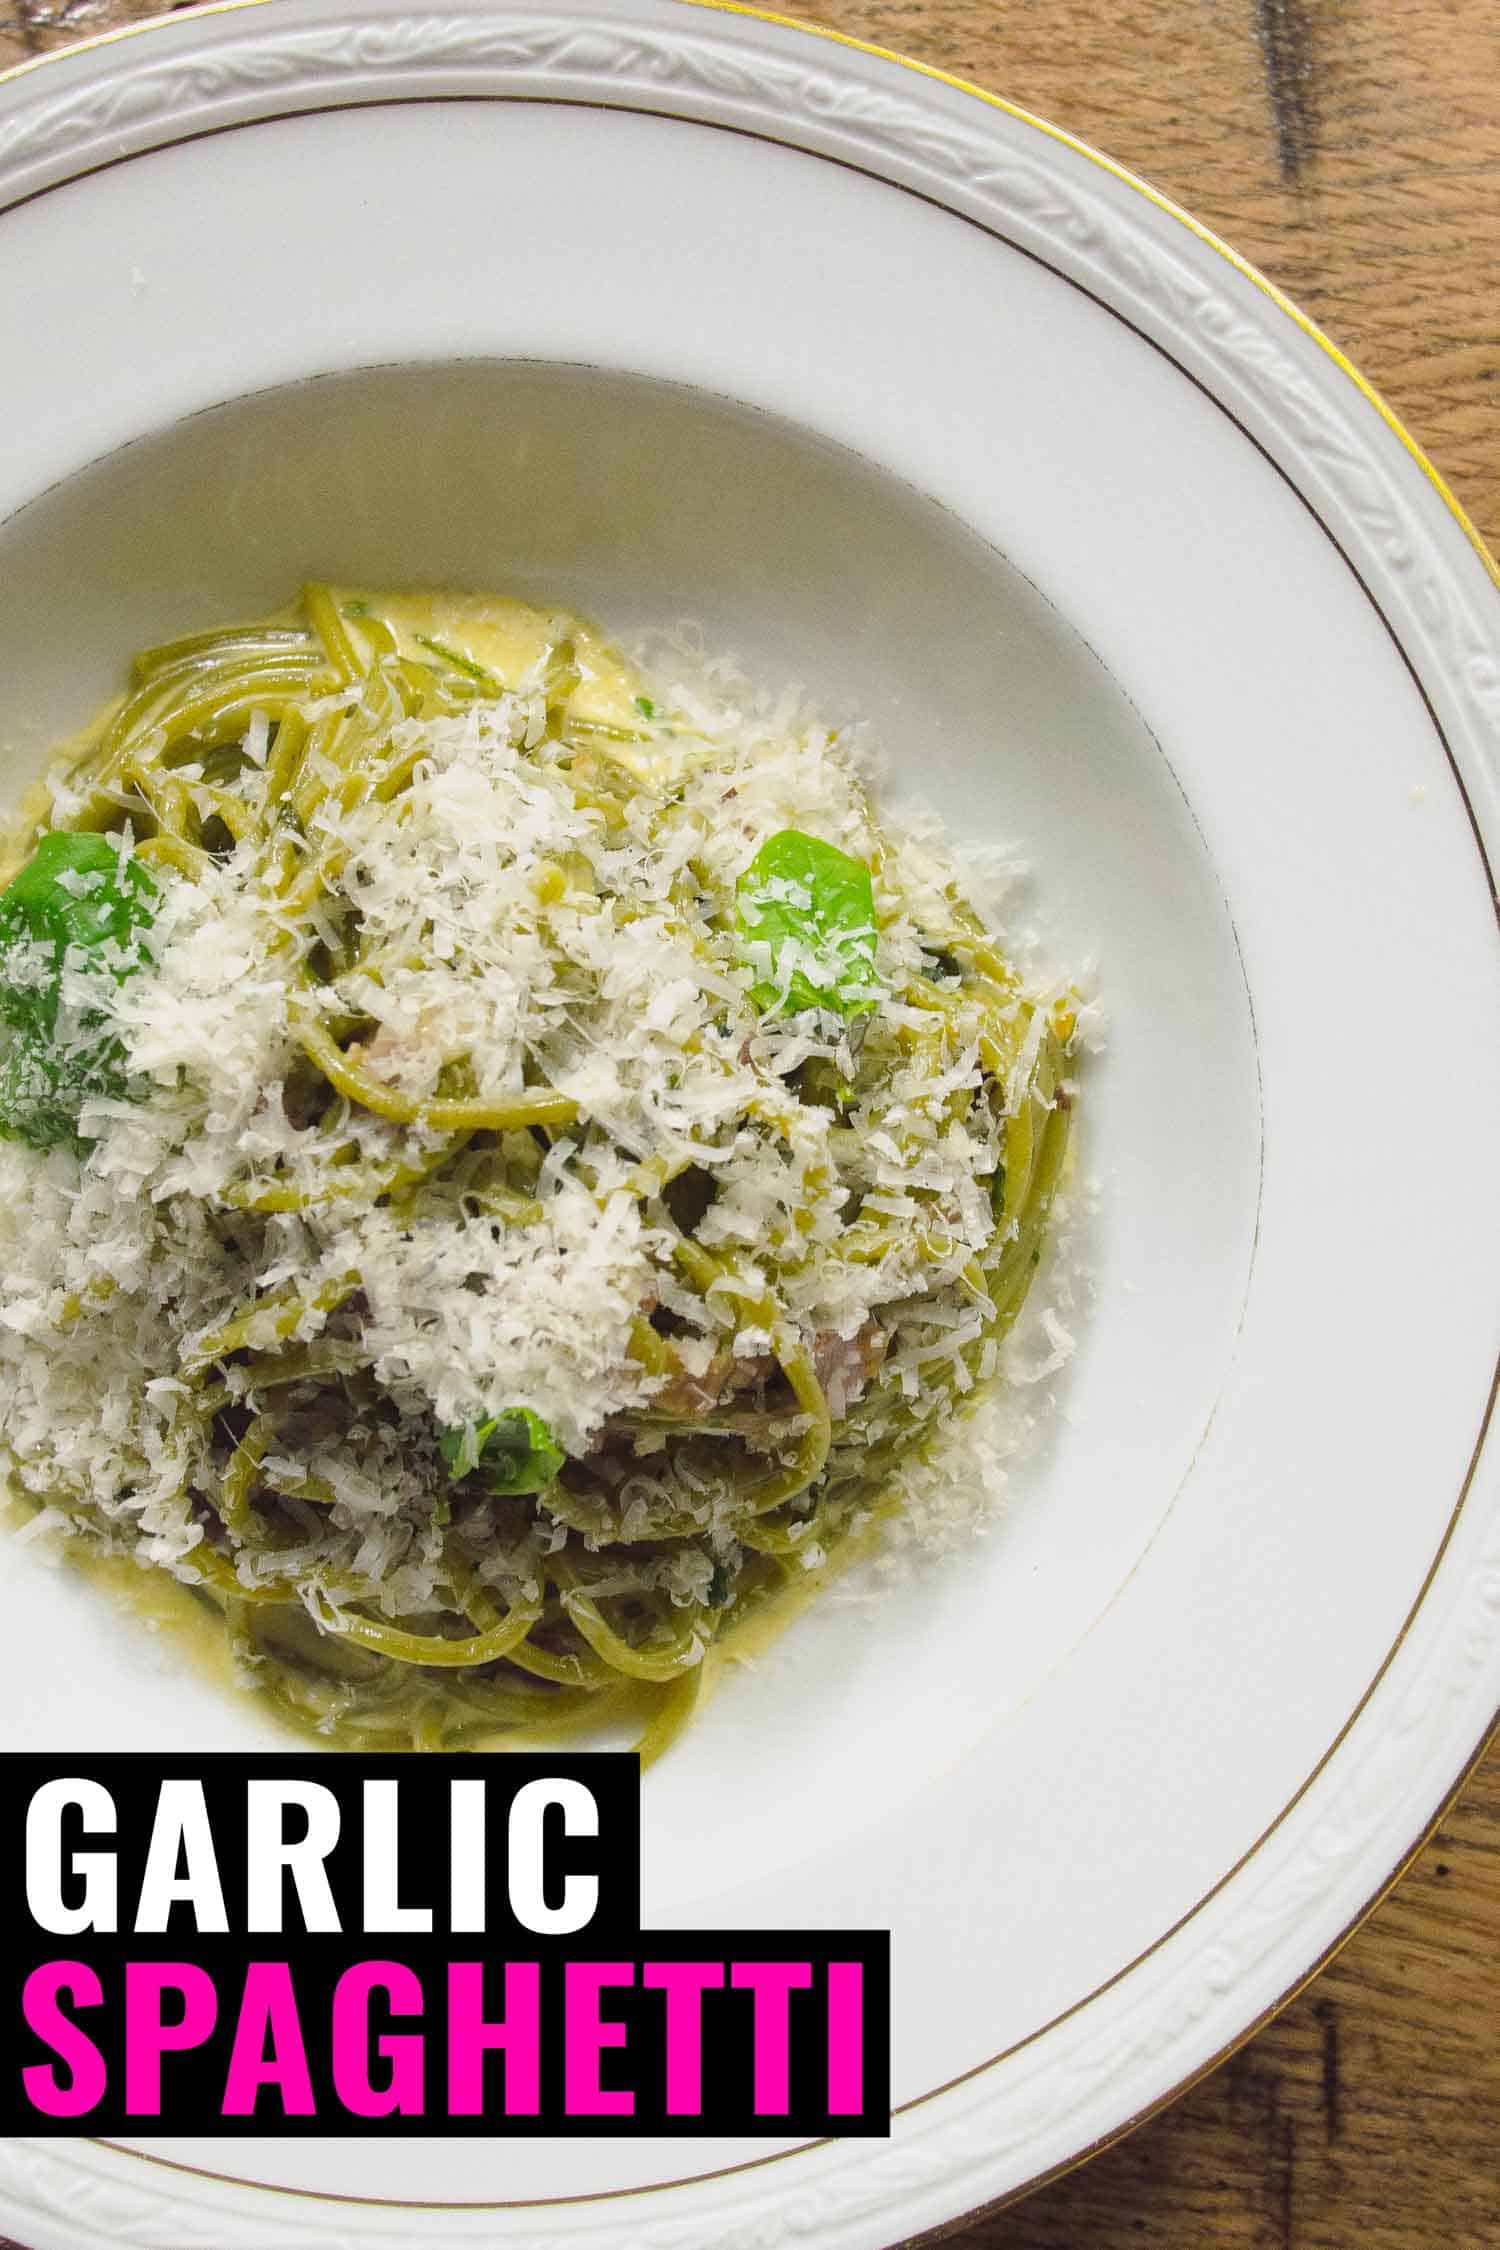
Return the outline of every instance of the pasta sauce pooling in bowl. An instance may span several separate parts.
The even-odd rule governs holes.
[[[581,619],[483,595],[386,595],[313,587],[279,620],[193,636],[140,655],[128,690],[71,751],[13,827],[0,904],[0,1434],[13,1487],[66,1535],[169,1573],[213,1606],[245,1680],[289,1717],[349,1747],[456,1747],[628,1721],[652,1757],[688,1717],[714,1659],[905,1504],[915,1475],[963,1444],[965,1402],[989,1384],[1037,1265],[1068,1144],[1075,998],[1029,985],[984,926],[937,827],[880,815],[849,743],[701,656],[635,668]]]

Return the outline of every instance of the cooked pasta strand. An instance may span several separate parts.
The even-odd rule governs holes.
[[[172,1236],[175,1279],[114,1252],[50,1278],[0,1334],[83,1363],[117,1332],[140,1340],[135,1469],[114,1487],[68,1481],[35,1435],[12,1465],[80,1531],[118,1546],[147,1544],[222,1621],[245,1676],[287,1723],[348,1746],[382,1750],[557,1740],[600,1724],[631,1726],[646,1765],[678,1738],[745,1625],[785,1605],[902,1503],[1024,1305],[1069,1153],[1077,997],[1032,991],[951,880],[879,822],[836,741],[747,719],[709,680],[673,707],[671,684],[646,690],[583,622],[470,596],[360,595],[306,585],[294,613],[150,648],[65,770],[80,868],[64,898],[98,909],[133,858],[153,909],[196,888],[244,917],[224,940],[226,1048],[235,1015],[263,1016],[264,1082],[236,1082],[186,953],[160,1050],[130,1046],[154,937],[133,960],[130,916],[109,926],[113,976],[80,1017],[111,1176],[132,1180],[132,1208]],[[59,824],[45,809],[16,824],[11,858]],[[507,1393],[473,1339],[532,1373]]]

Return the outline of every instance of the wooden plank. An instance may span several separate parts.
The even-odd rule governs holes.
[[[1492,545],[1500,542],[1500,109],[1500,11],[1481,0],[1135,0],[1106,8],[1081,0],[822,0],[817,20],[980,83],[1093,143],[1192,211],[1280,285],[1362,369],[1432,455]]]

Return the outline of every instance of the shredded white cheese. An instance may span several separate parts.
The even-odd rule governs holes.
[[[768,1292],[816,1366],[839,1419],[885,1367],[921,1427],[947,1422],[929,1378],[946,1364],[959,1397],[997,1366],[971,1269],[996,1246],[995,1176],[1046,1027],[1045,1004],[1030,1006],[997,1103],[981,1057],[982,1022],[935,949],[969,883],[933,821],[874,824],[861,760],[790,698],[771,701],[679,639],[650,678],[656,721],[641,742],[601,749],[591,791],[559,762],[534,681],[451,716],[397,722],[389,748],[412,768],[399,797],[342,805],[339,769],[297,850],[324,855],[337,877],[299,914],[269,888],[253,837],[187,876],[165,873],[146,967],[109,990],[130,1092],[85,1106],[80,1151],[0,1145],[0,1421],[16,1478],[54,1521],[84,1522],[157,1565],[183,1566],[204,1536],[201,1496],[219,1477],[189,1402],[197,1346],[258,1305],[242,1339],[250,1354],[358,1348],[391,1409],[357,1437],[309,1424],[265,1465],[292,1501],[305,1489],[306,1547],[237,1559],[242,1579],[302,1567],[315,1611],[331,1578],[397,1617],[431,1600],[443,1548],[433,1503],[436,1434],[524,1406],[575,1460],[610,1445],[613,1418],[662,1402],[664,1381],[631,1348],[641,1323],[665,1313],[694,1409],[725,1409],[773,1363],[775,1329],[743,1308]],[[757,1008],[751,986],[773,970],[783,993],[812,956],[741,943],[723,904],[763,840],[787,827],[821,839],[875,868],[878,1027]],[[357,1105],[311,1106],[298,1026],[306,1018],[345,1038],[348,1061],[399,1098],[501,1100],[544,1085],[574,1100],[579,1118],[544,1151],[517,1137],[533,1176],[519,1211],[488,1208],[445,1177],[420,1203],[338,1199],[338,1170],[420,1177],[442,1138]],[[721,1490],[642,1434],[615,1475],[617,1518],[596,1540],[629,1539],[667,1484],[696,1537],[661,1563],[652,1582],[679,1603],[703,1601],[726,1540]],[[545,1511],[523,1539],[496,1518],[474,1550],[480,1576],[515,1591],[567,1533]],[[665,1193],[685,1173],[709,1184],[694,1238],[728,1270],[705,1292],[674,1271]],[[911,1522],[931,1528],[949,1478],[942,1445],[910,1463]],[[905,996],[917,981],[952,994],[956,1030],[935,1070],[919,1047],[933,1017]],[[254,712],[232,790],[263,812],[271,733]],[[1011,1380],[1033,1386],[1059,1370],[1073,1341],[1059,1310]],[[353,919],[359,959],[320,983],[306,976],[310,950],[337,947]],[[892,1043],[888,1069],[861,1091],[858,1044],[867,1034]],[[846,1107],[802,1098],[801,1073],[850,1081]],[[227,1392],[253,1404],[262,1373],[229,1357]],[[63,985],[64,1008],[98,1008],[98,976]],[[293,1208],[256,1207],[267,1182],[287,1188]],[[967,1459],[985,1470],[987,1440],[966,1425]],[[74,806],[54,783],[56,820]]]

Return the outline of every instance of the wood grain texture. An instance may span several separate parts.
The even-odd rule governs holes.
[[[1445,475],[1493,548],[1500,542],[1500,13],[1491,0],[1123,0],[1105,9],[1092,0],[821,0],[816,20],[983,84],[1105,149],[1214,228],[1291,294],[1378,387]],[[1124,2142],[1009,2211],[970,2223],[950,2238],[959,2250],[1498,2250],[1500,2215],[1500,1758],[1491,1757],[1405,1881],[1318,1981],[1235,2058]],[[0,65],[154,12],[149,0],[0,0]]]
[[[1500,10],[1489,0],[1123,0],[1106,10],[1081,0],[823,0],[817,20],[983,84],[1093,143],[1189,209],[1265,272],[1318,322],[1374,383],[1436,461],[1493,547],[1500,542]]]

